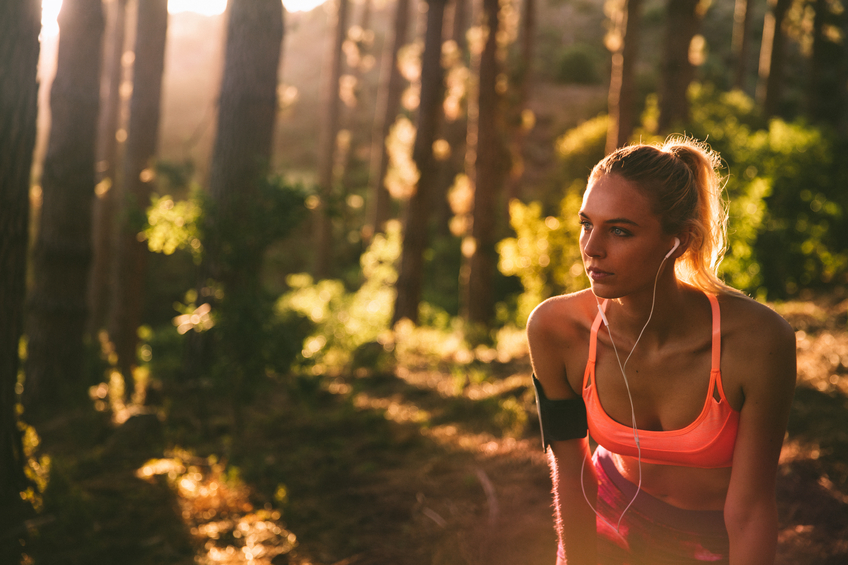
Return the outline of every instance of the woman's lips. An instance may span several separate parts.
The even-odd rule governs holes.
[[[587,273],[590,279],[594,281],[601,281],[609,277],[614,273],[607,272],[597,268],[591,267],[587,269]]]

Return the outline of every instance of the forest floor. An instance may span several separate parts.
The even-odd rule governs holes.
[[[137,414],[119,426],[109,421],[107,412],[58,417],[39,428],[41,452],[51,455],[50,481],[41,513],[29,522],[27,564],[143,564],[440,565],[550,565],[555,559],[549,476],[539,440],[526,354],[519,345],[464,375],[453,365],[410,360],[384,375],[361,369],[329,378],[298,377],[266,386],[244,410],[241,431],[233,435],[226,400],[168,384],[149,390],[148,403],[156,413]],[[777,308],[796,328],[799,366],[798,387],[779,469],[778,496],[780,519],[778,564],[832,564],[848,562],[848,300],[790,302]]]

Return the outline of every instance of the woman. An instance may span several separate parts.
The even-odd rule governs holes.
[[[658,146],[636,145],[617,150],[593,169],[579,214],[582,228],[579,244],[591,289],[546,300],[532,312],[527,328],[545,446],[549,448],[559,540],[558,564],[687,563],[773,564],[777,540],[776,471],[795,385],[795,338],[791,328],[777,313],[723,284],[715,274],[725,248],[726,220],[718,175],[719,157],[704,145],[678,137]],[[591,455],[586,428],[599,446]]]

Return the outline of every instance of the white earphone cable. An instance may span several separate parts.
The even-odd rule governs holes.
[[[678,246],[677,242],[672,249],[663,259],[657,271],[653,288],[651,307],[648,318],[623,364],[621,362],[617,348],[613,340],[609,324],[597,296],[595,296],[599,311],[604,321],[626,388],[631,409],[631,421],[635,443],[637,448],[638,474],[639,478],[636,493],[622,512],[614,529],[620,535],[620,526],[624,516],[635,501],[641,489],[642,479],[641,448],[635,414],[635,409],[629,384],[625,370],[627,364],[652,318],[655,304],[658,279],[665,261]],[[590,502],[586,493],[583,478],[586,458],[584,454],[581,466],[581,487],[584,498],[597,516],[612,528],[612,524],[605,519]],[[597,388],[597,382],[593,385]]]

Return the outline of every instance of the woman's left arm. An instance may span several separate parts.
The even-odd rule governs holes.
[[[735,350],[742,353],[729,361],[734,364],[733,373],[739,376],[744,398],[734,452],[731,477],[724,512],[730,543],[730,565],[773,564],[775,559],[778,523],[775,493],[778,462],[787,424],[796,381],[795,337],[791,327],[781,318],[769,310],[757,329],[738,339]]]

